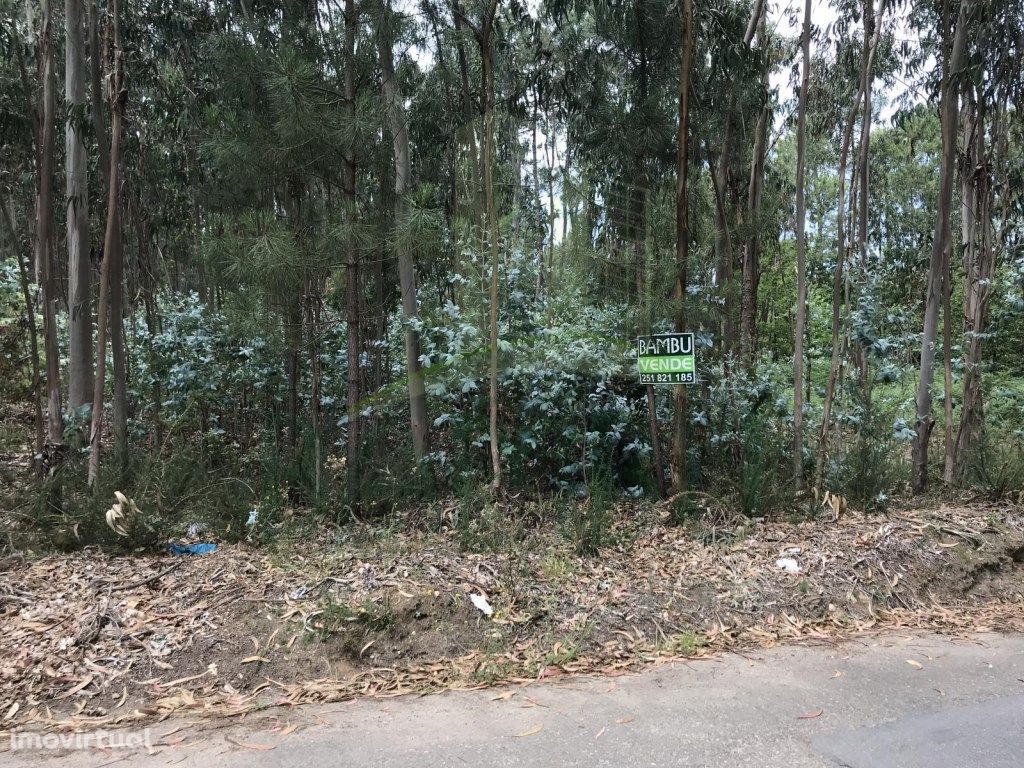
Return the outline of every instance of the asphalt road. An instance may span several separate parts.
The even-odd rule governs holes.
[[[183,722],[165,722],[153,729],[154,752],[126,752],[9,750],[0,754],[0,766],[44,768],[91,766],[185,766],[189,768],[333,768],[371,766],[402,768],[560,766],[595,768],[742,766],[801,768],[845,766],[852,768],[992,768],[1024,765],[1024,636],[979,636],[969,641],[892,635],[838,647],[792,647],[684,664],[663,665],[632,676],[564,679],[518,687],[271,711],[241,725],[218,728]]]

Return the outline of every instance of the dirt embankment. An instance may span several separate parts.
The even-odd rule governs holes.
[[[504,553],[477,554],[460,551],[452,538],[413,533],[346,543],[306,542],[271,555],[245,546],[223,546],[214,554],[190,557],[108,555],[96,552],[31,559],[9,557],[0,564],[0,729],[62,723],[66,727],[146,720],[174,713],[239,715],[265,706],[480,685],[585,671],[615,672],[660,660],[785,641],[820,641],[878,629],[912,627],[953,633],[977,630],[1024,630],[1024,510],[1019,507],[966,506],[897,511],[885,516],[846,515],[837,521],[747,523],[739,527],[686,531],[624,509],[616,543],[590,558],[576,555],[552,532],[534,531],[529,544]],[[489,617],[473,602],[472,594],[494,611]]]

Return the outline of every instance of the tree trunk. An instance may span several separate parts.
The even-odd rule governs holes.
[[[982,337],[987,328],[987,310],[993,287],[992,282],[995,266],[992,231],[991,184],[988,155],[985,148],[984,109],[980,99],[969,99],[964,129],[966,161],[962,176],[963,182],[962,224],[964,237],[965,292],[963,306],[965,343],[963,397],[955,450],[955,473],[961,480],[965,477],[970,460],[974,439],[983,425],[983,396],[981,372]]]
[[[868,236],[870,177],[869,171],[870,141],[872,122],[872,110],[873,52],[870,42],[874,36],[875,21],[873,0],[864,0],[863,26],[865,43],[862,58],[861,89],[863,93],[863,108],[860,141],[858,151],[859,194],[857,243],[862,273],[867,274],[867,240]],[[859,344],[858,353],[858,363],[862,388],[867,398],[868,378],[868,350]]]
[[[499,394],[498,390],[499,344],[498,324],[499,312],[499,238],[497,208],[494,191],[495,135],[493,53],[492,46],[493,21],[498,0],[490,0],[490,6],[486,12],[478,35],[483,66],[484,82],[484,176],[485,194],[488,223],[488,243],[490,254],[489,339],[490,347],[489,384],[489,415],[490,453],[492,472],[492,489],[498,492],[501,488],[501,459],[498,426]]]
[[[127,358],[124,334],[124,289],[123,252],[120,207],[120,189],[115,189],[116,203],[113,240],[110,246],[109,295],[109,307],[108,318],[113,374],[112,413],[112,433],[115,459],[119,470],[124,471],[127,463]],[[116,149],[112,147],[111,157],[113,162],[120,162],[120,141]],[[112,129],[120,130],[121,115],[116,115],[112,122]],[[116,182],[120,185],[120,173]]]
[[[681,6],[682,20],[682,33],[678,95],[676,214],[676,276],[673,296],[676,303],[675,329],[680,333],[685,329],[685,305],[688,281],[689,233],[688,179],[690,94],[694,39],[694,17],[692,0],[682,0]],[[673,439],[671,467],[673,490],[677,492],[685,492],[687,488],[687,430],[688,410],[686,385],[678,384],[674,386]]]
[[[532,117],[532,138],[531,142],[532,158],[533,200],[536,209],[539,214],[542,206],[540,187],[537,142],[539,111],[539,90],[535,85],[533,94]],[[544,247],[545,233],[543,229],[537,243],[536,266],[537,270],[536,287],[537,303],[542,303],[544,298],[545,282],[545,268]],[[553,237],[553,222],[550,222],[546,236]]]
[[[940,117],[942,151],[937,215],[928,272],[918,386],[916,396],[915,436],[913,444],[913,469],[912,486],[915,493],[924,493],[928,482],[928,445],[933,423],[932,412],[935,345],[942,288],[942,270],[945,252],[951,237],[951,214],[952,192],[955,170],[958,103],[955,81],[962,67],[966,49],[967,21],[975,0],[962,0],[959,12],[949,63],[942,75]]]
[[[802,54],[801,83],[798,106],[796,177],[796,226],[797,294],[794,354],[793,478],[795,490],[799,492],[804,488],[803,465],[803,389],[804,349],[807,307],[806,254],[805,166],[806,156],[806,116],[810,61],[811,0],[805,0],[802,37]]]
[[[359,255],[354,242],[350,237],[347,256],[345,305],[347,330],[347,384],[346,403],[348,435],[346,444],[347,488],[350,503],[358,503],[361,472],[360,467],[362,447],[360,408],[360,348],[361,340]],[[345,0],[344,21],[345,25],[344,50],[344,94],[346,101],[346,112],[350,120],[355,120],[355,45],[357,14],[354,0]],[[351,228],[357,224],[356,193],[356,159],[354,147],[346,147],[343,187],[347,225]]]
[[[141,212],[141,196],[136,182],[132,187],[132,194],[130,198],[130,213],[135,225],[142,293],[143,298],[147,331],[146,345],[152,366],[155,355],[153,340],[159,331],[159,319],[156,298],[158,282],[154,268],[148,228]],[[162,391],[161,377],[153,376],[153,396],[154,448],[157,453],[161,450],[163,442]]]
[[[722,340],[721,344],[723,359],[727,358],[733,348],[734,334],[733,260],[731,235],[725,200],[725,191],[729,182],[729,168],[731,160],[732,142],[732,117],[730,108],[727,113],[722,146],[715,166],[709,168],[711,178],[715,209],[715,239],[714,244],[716,281],[722,301]]]
[[[759,113],[755,131],[747,198],[747,224],[749,232],[744,248],[742,262],[740,324],[740,356],[747,369],[752,369],[754,363],[757,319],[757,296],[760,273],[760,220],[768,126],[771,118],[770,98],[766,94],[766,100]],[[768,45],[766,34],[766,13],[760,13],[757,25],[758,42],[761,47],[767,49]],[[767,63],[762,72],[761,89],[767,94],[769,86],[769,68]]]
[[[322,441],[323,437],[322,418],[322,369],[320,347],[321,330],[320,317],[321,298],[318,277],[315,270],[309,270],[314,273],[305,282],[303,299],[307,337],[307,346],[310,368],[310,416],[314,457],[314,498],[318,503],[321,497],[322,473]]]
[[[843,131],[839,158],[838,183],[838,202],[836,212],[837,249],[836,254],[836,266],[833,277],[831,332],[831,354],[829,374],[823,404],[822,422],[818,439],[815,474],[815,487],[820,488],[823,480],[828,451],[828,436],[836,387],[842,359],[841,326],[841,308],[844,298],[845,266],[847,245],[845,240],[846,226],[844,218],[846,210],[845,181],[853,129],[861,99],[864,95],[864,84],[872,71],[881,25],[873,24],[867,52],[857,94],[852,105]],[[879,21],[885,16],[886,0],[881,1],[878,12]]]
[[[952,327],[951,292],[952,288],[951,257],[952,237],[944,250],[942,270],[943,355],[944,407],[944,456],[943,483],[948,485],[952,484],[955,458],[954,447],[954,413],[952,395]]]
[[[648,230],[646,222],[646,179],[639,192],[641,196],[638,229],[638,237],[635,246],[638,252],[637,293],[641,311],[640,334],[645,335],[650,334],[650,311],[648,299],[649,291],[647,284],[647,250]],[[645,389],[649,428],[652,447],[652,461],[654,465],[656,482],[659,498],[667,498],[667,488],[657,412],[656,392],[653,385],[647,384]]]
[[[114,263],[119,260],[120,241],[119,196],[120,172],[121,125],[123,105],[123,58],[120,36],[119,0],[111,0],[110,18],[113,32],[112,67],[109,96],[111,107],[111,132],[110,165],[107,176],[109,181],[108,192],[107,219],[100,279],[100,291],[97,314],[97,344],[88,471],[88,486],[94,490],[100,467],[100,447],[103,425],[108,315],[113,315],[113,304],[111,300],[111,287],[115,277],[119,277],[120,267]],[[120,317],[110,317],[110,325],[120,324]]]
[[[22,250],[22,244],[8,202],[5,197],[0,203],[5,223],[9,233],[12,250],[16,251],[22,297],[25,306],[27,327],[29,332],[29,343],[30,347],[34,428],[34,455],[32,464],[35,469],[41,469],[40,458],[43,453],[46,435],[41,399],[41,385],[42,381],[39,362],[38,332],[34,307],[31,295],[29,270],[27,260]]]
[[[91,263],[89,252],[88,184],[84,130],[86,123],[86,92],[85,19],[81,0],[65,0],[66,59],[65,63],[66,141],[66,181],[69,323],[69,406],[75,410],[91,402],[93,377],[92,341]]]
[[[45,362],[47,391],[47,441],[56,452],[63,441],[62,405],[60,382],[60,365],[56,321],[56,307],[59,293],[57,272],[53,257],[52,232],[53,210],[53,173],[55,130],[55,70],[53,50],[53,21],[50,0],[41,0],[40,11],[39,56],[40,103],[38,109],[37,175],[36,220],[34,255],[42,289]]]
[[[421,368],[419,335],[414,325],[418,312],[415,265],[407,237],[401,235],[397,240],[399,278],[402,302],[411,426],[414,454],[417,462],[421,462],[429,451],[429,437],[424,380]],[[400,230],[405,227],[410,211],[408,198],[411,176],[409,135],[404,104],[394,69],[391,7],[385,3],[382,8],[383,14],[378,31],[378,43],[382,77],[382,92],[390,132],[392,136],[395,170],[395,226]]]
[[[103,181],[102,190],[109,190],[110,148],[106,130],[103,105],[102,82],[102,62],[104,53],[101,47],[99,28],[100,13],[99,0],[92,0],[89,11],[90,88],[91,106],[91,114],[93,125],[94,138],[97,144],[99,160],[98,164]],[[98,222],[97,227],[102,225]]]
[[[716,231],[715,243],[716,275],[723,302],[722,347],[723,359],[732,353],[736,345],[736,292],[734,284],[734,256],[730,225],[726,211],[725,190],[732,187],[729,183],[734,140],[734,124],[736,120],[736,96],[734,92],[729,97],[720,151],[714,168],[710,168],[714,195]],[[760,23],[764,8],[764,0],[756,0],[743,39],[743,46],[749,49]],[[737,222],[741,218],[737,205]]]

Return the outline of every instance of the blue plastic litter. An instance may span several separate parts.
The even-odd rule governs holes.
[[[168,544],[168,551],[174,555],[186,555],[190,554],[195,555],[212,553],[217,550],[217,545],[213,543],[200,543],[183,545],[174,543]]]

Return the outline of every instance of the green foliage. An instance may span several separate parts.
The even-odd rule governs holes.
[[[695,403],[695,434],[701,438],[702,450],[700,460],[702,474],[710,486],[725,498],[733,501],[742,514],[755,517],[768,516],[782,508],[791,497],[789,468],[792,464],[792,447],[786,423],[788,405],[782,380],[783,371],[777,366],[763,363],[750,375],[734,368],[727,375],[720,367],[711,371],[708,397]]]
[[[884,511],[894,491],[907,477],[906,461],[908,441],[913,437],[913,433],[904,421],[896,417],[894,409],[885,406],[884,400],[873,397],[870,392],[857,395],[854,408],[839,417],[847,435],[830,459],[826,472],[826,488],[844,497],[851,506],[868,511]]]
[[[123,473],[113,462],[102,465],[95,489],[91,491],[85,484],[84,459],[74,459],[63,465],[56,475],[44,480],[35,499],[33,513],[35,526],[54,548],[65,550],[94,545],[116,549],[150,549],[163,547],[169,539],[200,536],[208,540],[239,540],[247,535],[246,522],[255,500],[250,485],[236,477],[225,476],[221,470],[213,470],[195,453],[183,450],[166,455],[133,455],[131,463]],[[129,536],[118,536],[106,523],[106,511],[116,502],[114,491],[120,491],[136,503],[138,514],[128,514],[125,526]]]
[[[586,488],[586,496],[583,500],[569,502],[563,505],[562,526],[566,536],[578,553],[585,556],[595,556],[601,547],[608,544],[612,528],[614,504],[621,496],[616,487],[615,480],[611,473],[601,466],[592,473]]]
[[[336,600],[332,593],[326,592],[320,603],[319,610],[307,625],[307,629],[317,638],[323,640],[340,639],[344,650],[351,655],[357,656],[374,635],[387,633],[398,624],[398,617],[388,600],[377,602],[367,600],[357,607]]]
[[[1015,497],[1018,501],[1024,500],[1024,433],[1020,430],[1010,435],[1001,435],[993,429],[985,431],[978,439],[971,456],[967,457],[967,482],[994,501]]]
[[[28,401],[31,393],[31,375],[29,346],[23,299],[21,293],[17,263],[5,257],[0,263],[0,402]],[[4,236],[0,241],[6,245],[7,240]]]

